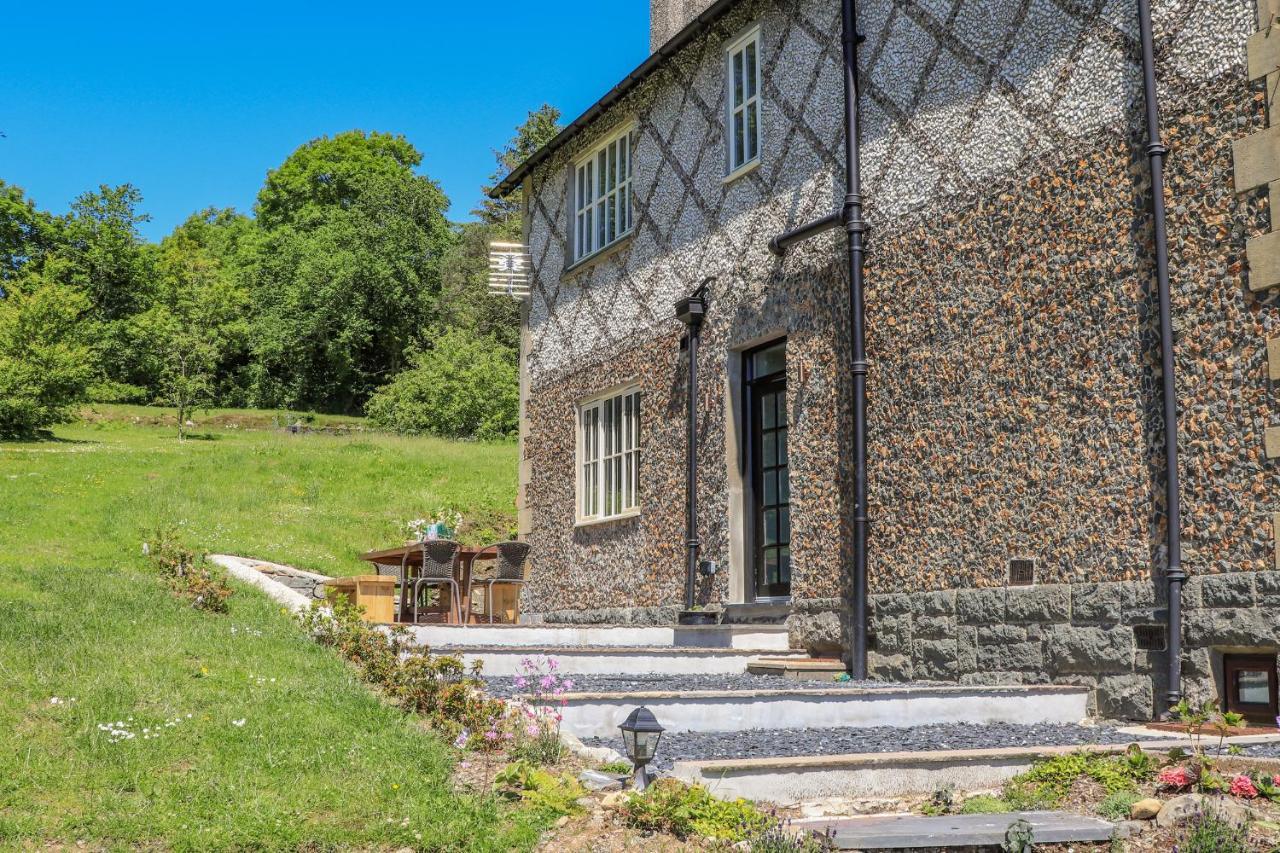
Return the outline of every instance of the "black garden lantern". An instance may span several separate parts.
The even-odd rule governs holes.
[[[664,730],[654,715],[648,708],[642,706],[635,709],[620,726],[625,750],[635,769],[634,788],[638,791],[644,790],[650,782],[646,767],[655,756],[661,736]]]

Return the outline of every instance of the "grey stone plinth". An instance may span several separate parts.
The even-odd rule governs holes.
[[[956,594],[956,618],[963,624],[982,625],[999,624],[1005,622],[1005,606],[1008,590],[1004,588],[992,588],[990,589],[972,589],[958,590]]]
[[[1067,673],[1114,672],[1131,671],[1133,663],[1133,635],[1131,629],[1124,628],[1107,630],[1095,627],[1076,627],[1058,626],[1050,634],[1047,641],[1047,667],[1052,671]]]
[[[1070,588],[1064,584],[1051,586],[1009,589],[1006,605],[1006,621],[1010,623],[1054,623],[1067,621],[1070,614]]]
[[[1078,584],[1072,588],[1071,607],[1071,619],[1075,624],[1094,623],[1114,624],[1120,621],[1124,600],[1123,589],[1119,584],[1109,583]]]

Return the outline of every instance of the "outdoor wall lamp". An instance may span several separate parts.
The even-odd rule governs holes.
[[[631,761],[635,769],[633,786],[636,791],[643,791],[651,780],[646,768],[656,753],[661,736],[664,730],[654,715],[647,707],[642,706],[635,709],[620,726],[627,756]]]

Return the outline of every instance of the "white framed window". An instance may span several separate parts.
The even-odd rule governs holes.
[[[575,263],[595,254],[629,234],[632,228],[632,128],[628,128],[610,138],[575,163],[572,193],[574,223],[572,259]]]
[[[577,516],[579,522],[602,520],[632,513],[639,509],[640,391],[630,388],[580,404],[578,411],[578,461]]]
[[[760,157],[761,138],[760,107],[761,103],[760,30],[756,26],[731,44],[727,50],[727,85],[726,89],[728,157],[728,170],[730,174],[756,161]]]

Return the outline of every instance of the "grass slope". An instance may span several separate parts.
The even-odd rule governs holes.
[[[400,540],[403,521],[448,502],[502,529],[514,494],[515,448],[372,435],[294,435],[245,429],[230,418],[203,440],[177,444],[171,428],[131,423],[137,412],[116,409],[106,414],[128,418],[60,428],[57,441],[0,447],[0,844],[86,840],[94,847],[313,849],[352,848],[507,849],[531,846],[538,834],[534,818],[454,793],[449,786],[450,753],[439,740],[372,696],[333,654],[310,643],[272,603],[240,586],[226,617],[197,613],[166,593],[138,552],[146,531],[164,523],[179,524],[193,546],[276,559],[337,575],[359,569],[359,551]],[[119,722],[136,737],[115,741],[100,725]]]

